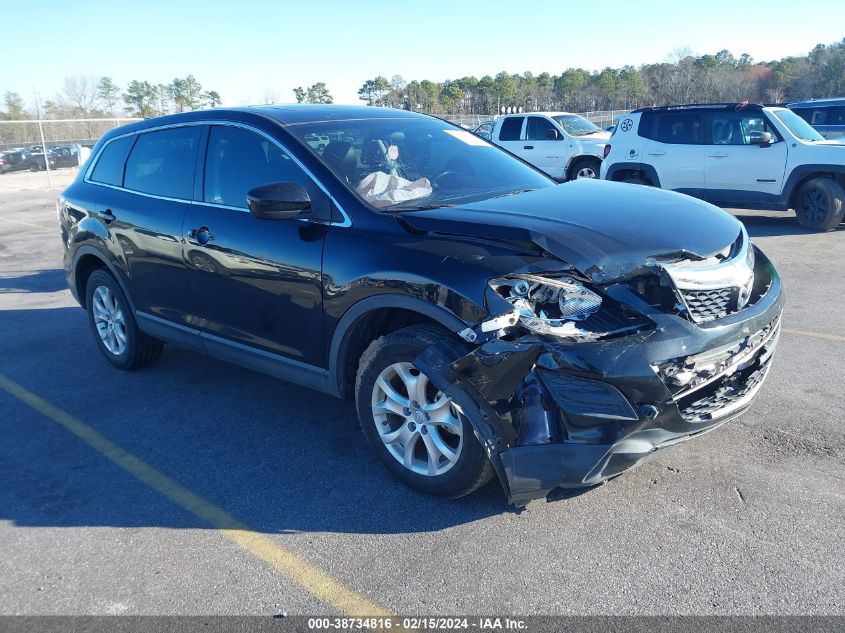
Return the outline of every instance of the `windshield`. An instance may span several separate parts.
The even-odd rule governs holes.
[[[573,136],[580,136],[593,133],[600,131],[598,127],[588,120],[578,115],[572,114],[558,115],[551,117],[568,133]]]
[[[793,135],[801,140],[808,141],[821,141],[825,139],[808,123],[802,118],[789,109],[779,109],[772,111],[783,124]]]
[[[436,119],[425,117],[403,117],[339,121],[324,121],[288,125],[287,129],[306,144],[339,179],[346,183],[368,204],[389,211],[423,209],[481,200],[516,191],[555,186],[549,178],[470,132]],[[331,140],[323,148],[312,141],[314,136],[326,137]]]

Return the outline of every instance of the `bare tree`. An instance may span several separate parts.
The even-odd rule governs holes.
[[[66,77],[63,82],[63,88],[57,99],[58,103],[69,110],[78,118],[90,118],[101,112],[97,111],[98,91],[98,83],[96,77],[79,75]]]

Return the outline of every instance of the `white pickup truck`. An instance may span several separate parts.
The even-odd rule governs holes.
[[[561,112],[540,112],[503,115],[493,122],[482,125],[475,131],[497,145],[518,156],[558,180],[564,181],[579,178],[598,178],[604,147],[611,134],[603,131],[586,119],[576,114]]]

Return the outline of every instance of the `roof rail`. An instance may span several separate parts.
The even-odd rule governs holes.
[[[647,112],[665,112],[694,110],[732,110],[736,111],[751,110],[760,110],[765,106],[757,103],[754,104],[746,102],[735,102],[731,103],[703,103],[676,105],[668,105],[642,108],[632,111],[636,113]]]

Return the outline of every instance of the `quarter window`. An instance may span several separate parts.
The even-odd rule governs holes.
[[[260,185],[291,181],[298,182],[305,186],[314,201],[314,193],[310,180],[289,155],[267,139],[251,131],[231,126],[211,126],[206,159],[203,201],[247,209],[246,197],[249,190]]]
[[[498,139],[501,141],[518,141],[520,138],[523,122],[525,117],[510,117],[503,120]]]
[[[90,178],[90,181],[117,186],[122,186],[124,166],[126,161],[127,154],[135,139],[134,135],[119,138],[112,141],[107,144],[100,153]]]
[[[126,188],[145,193],[187,200],[192,199],[197,149],[201,130],[201,126],[187,126],[140,134],[138,139],[128,158],[124,182]]]
[[[697,113],[660,113],[658,120],[657,135],[656,140],[669,144],[702,144],[701,123],[701,115]]]
[[[528,118],[528,122],[526,132],[526,140],[552,140],[560,135],[554,125],[548,120],[542,117],[533,116]],[[557,133],[557,136],[551,135],[550,131]]]

